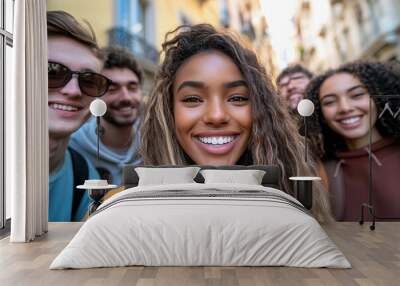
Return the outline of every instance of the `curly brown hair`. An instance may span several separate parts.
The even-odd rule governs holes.
[[[181,26],[166,35],[166,39],[162,46],[164,59],[156,76],[154,87],[149,96],[141,131],[141,153],[145,164],[160,165],[170,164],[177,165],[187,165],[193,163],[181,147],[176,137],[175,130],[173,108],[173,95],[172,88],[176,73],[184,61],[200,52],[212,50],[220,51],[232,59],[241,72],[248,86],[253,119],[251,140],[248,149],[243,156],[251,159],[243,164],[278,165],[282,175],[281,184],[282,190],[290,194],[294,194],[289,177],[301,175],[316,175],[315,162],[304,163],[304,146],[295,124],[289,115],[285,105],[277,94],[264,68],[259,62],[255,53],[244,47],[234,35],[218,31],[210,25],[204,24],[191,26]],[[316,184],[317,191],[314,196],[315,200],[313,212],[320,221],[329,220],[330,216],[328,201],[322,185]],[[236,164],[244,162],[240,160]],[[170,35],[175,37],[169,39]]]
[[[309,120],[309,129],[311,138],[319,138],[322,148],[320,152],[322,159],[330,159],[335,158],[335,155],[338,150],[346,150],[347,147],[343,138],[328,127],[324,120],[319,99],[320,88],[325,81],[332,76],[339,73],[348,73],[358,78],[365,87],[370,95],[385,95],[398,96],[399,98],[395,100],[391,103],[392,109],[399,110],[400,106],[400,80],[399,76],[394,72],[392,67],[384,63],[368,61],[358,61],[345,64],[336,69],[331,69],[316,77],[310,82],[306,91],[306,98],[310,99],[315,104],[315,112]],[[382,136],[389,136],[400,140],[400,116],[396,118],[389,116],[383,116],[376,121],[376,126],[379,132]],[[385,98],[373,97],[372,98],[376,105],[378,115],[384,108],[386,102]]]
[[[109,46],[101,49],[101,51],[104,56],[104,64],[103,68],[105,69],[122,68],[126,68],[133,72],[138,78],[140,84],[142,84],[143,76],[142,69],[134,56],[129,50],[123,47],[117,46]]]

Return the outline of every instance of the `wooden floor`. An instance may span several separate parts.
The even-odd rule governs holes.
[[[229,286],[240,285],[347,285],[380,285],[385,286],[400,285],[400,222],[377,223],[375,231],[370,231],[368,225],[360,226],[356,223],[337,223],[325,229],[352,264],[353,268],[348,270],[330,269],[314,269],[279,267],[132,267],[77,270],[48,270],[49,265],[55,257],[66,245],[80,227],[81,223],[50,223],[48,234],[32,243],[24,244],[9,243],[8,237],[0,241],[0,286],[35,285],[66,285],[70,286],[91,285],[134,285],[141,286],[164,285],[168,286],[191,285],[225,285]]]

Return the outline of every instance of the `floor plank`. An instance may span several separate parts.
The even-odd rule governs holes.
[[[31,243],[10,243],[8,238],[0,240],[0,285],[4,286],[27,285],[64,285],[68,286],[77,285],[125,285],[148,286],[178,286],[183,285],[206,286],[225,285],[236,286],[295,285],[315,286],[324,285],[341,285],[384,286],[399,285],[398,278],[400,271],[400,222],[378,222],[375,231],[369,231],[369,225],[360,226],[356,223],[336,223],[324,228],[331,238],[343,252],[352,264],[353,269],[315,269],[280,267],[126,267],[77,270],[48,270],[49,265],[80,228],[81,223],[49,223],[49,233]]]

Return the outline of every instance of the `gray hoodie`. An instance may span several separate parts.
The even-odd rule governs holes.
[[[140,135],[138,129],[140,121],[138,119],[134,124],[135,137],[130,146],[123,152],[109,148],[100,141],[100,161],[97,160],[97,136],[95,131],[96,129],[96,119],[93,117],[73,134],[70,139],[69,145],[74,149],[80,153],[94,164],[96,168],[103,168],[110,172],[112,178],[108,183],[110,184],[121,185],[122,171],[123,166],[127,164],[134,165],[138,165],[142,162],[141,158],[138,158],[138,152],[140,141]]]

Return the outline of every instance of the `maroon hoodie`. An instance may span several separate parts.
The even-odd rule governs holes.
[[[337,161],[324,162],[326,168],[329,180],[329,189],[333,210],[337,220],[350,221],[358,221],[360,218],[362,203],[368,203],[369,154],[367,145],[365,148],[337,153]],[[381,218],[394,217],[400,219],[400,144],[396,143],[394,139],[386,138],[371,145],[372,155],[372,200],[375,210],[375,215]],[[370,215],[363,216],[369,220]]]

